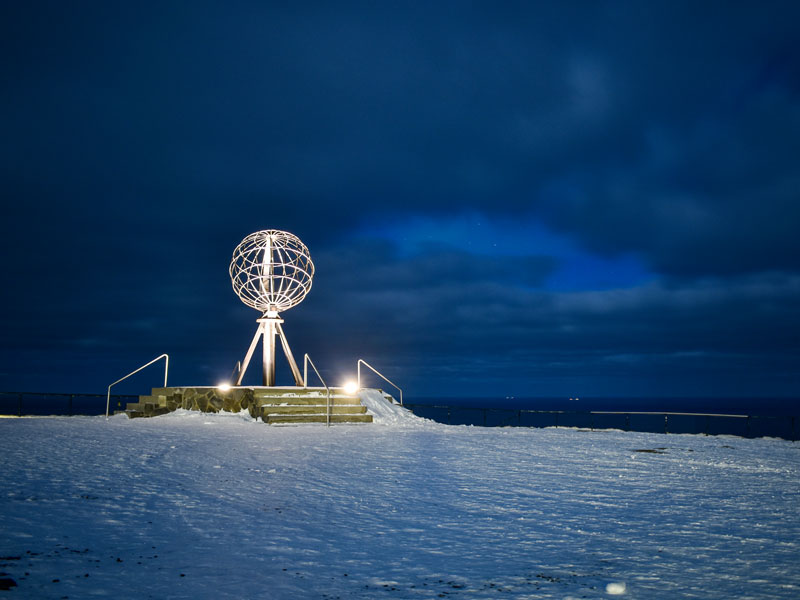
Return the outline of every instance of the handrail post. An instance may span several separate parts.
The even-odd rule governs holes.
[[[330,426],[331,411],[330,396],[330,388],[324,381],[312,360],[310,358],[307,352],[304,356],[304,387],[307,387],[307,367],[309,362],[326,390],[326,426]]]
[[[157,357],[149,362],[109,385],[107,391],[107,398],[106,419],[109,419],[110,397],[110,392],[112,387],[117,384],[147,367],[156,362],[162,358],[166,358],[165,364],[164,385],[165,389],[167,386],[168,374],[169,358],[166,353]]]

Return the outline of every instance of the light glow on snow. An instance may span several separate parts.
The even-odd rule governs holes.
[[[354,395],[359,389],[357,382],[351,380],[344,384],[343,388],[346,394],[350,395]]]
[[[227,392],[229,391],[231,387],[229,383],[220,383],[217,387],[218,390],[222,392]]]

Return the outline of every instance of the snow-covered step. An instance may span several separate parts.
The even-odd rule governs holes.
[[[275,396],[268,398],[255,398],[256,402],[261,406],[270,404],[291,405],[315,405],[326,404],[326,398],[324,395],[320,397],[285,397]],[[361,405],[358,397],[341,395],[337,396],[332,395],[330,399],[332,405]]]
[[[327,414],[323,414],[279,415],[268,415],[261,418],[265,423],[272,424],[292,424],[315,423],[327,423]],[[348,423],[372,423],[372,415],[366,414],[351,414],[349,415],[335,414],[330,415],[330,422],[339,424]]]
[[[261,410],[262,417],[265,414],[271,415],[276,414],[313,414],[324,413],[328,410],[326,405],[281,405],[274,404],[270,405],[262,405]],[[360,404],[356,405],[345,405],[347,406],[335,405],[331,405],[331,414],[361,414],[366,413],[366,408]]]

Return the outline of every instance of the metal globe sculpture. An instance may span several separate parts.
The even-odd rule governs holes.
[[[303,386],[303,380],[281,325],[283,321],[277,314],[299,304],[310,290],[314,273],[314,266],[307,247],[293,234],[278,230],[264,230],[247,235],[234,251],[229,268],[232,285],[235,292],[246,305],[263,312],[262,317],[257,320],[259,326],[237,376],[236,385],[240,385],[259,340],[263,338],[263,386],[275,386],[275,337],[279,336],[297,386]]]
[[[282,312],[300,303],[311,289],[314,267],[308,249],[297,236],[287,232],[276,230],[265,230],[253,233],[247,236],[234,251],[229,270],[234,291],[245,304],[263,312]]]

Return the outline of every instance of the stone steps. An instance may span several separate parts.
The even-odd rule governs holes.
[[[327,407],[324,405],[265,405],[261,407],[262,418],[264,415],[287,414],[294,414],[298,415],[305,414],[313,414],[326,413]],[[331,406],[331,414],[362,414],[366,413],[366,407],[359,405],[352,405],[340,406],[342,405]]]
[[[273,424],[328,423],[326,390],[316,390],[300,390],[305,393],[296,394],[292,391],[283,394],[279,394],[272,390],[257,390],[254,394],[258,409],[258,413],[264,423]],[[365,413],[366,409],[361,403],[357,396],[347,395],[339,389],[334,389],[331,395],[330,423],[367,423],[372,422],[372,416]]]
[[[307,423],[327,423],[327,416],[324,414],[305,414],[301,415],[269,415],[261,418],[265,423],[279,425],[295,425]],[[330,417],[330,422],[339,424],[352,423],[372,423],[372,415],[366,414],[356,414],[346,415],[332,414]]]
[[[283,404],[298,405],[296,406],[307,405],[313,406],[322,405],[326,405],[326,398],[323,394],[321,397],[286,397],[274,396],[270,398],[255,398],[255,401],[260,405],[274,404],[278,405]],[[330,399],[331,405],[345,405],[360,404],[359,399],[344,395],[334,396],[332,395]]]

